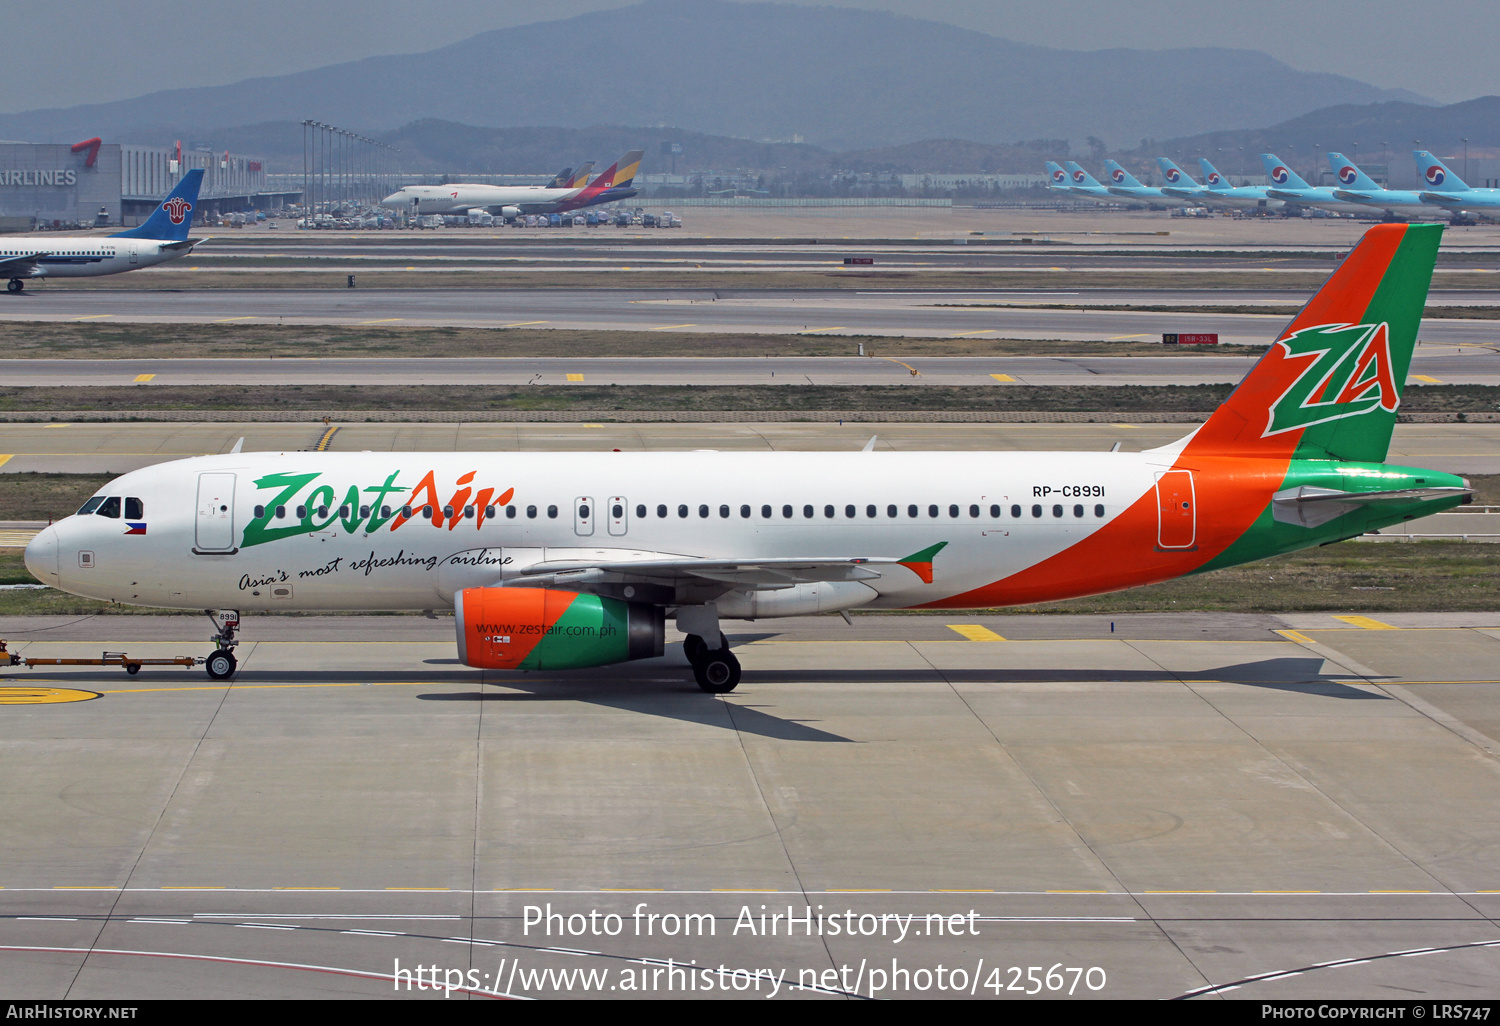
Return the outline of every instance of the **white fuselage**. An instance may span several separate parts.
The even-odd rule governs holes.
[[[118,499],[122,516],[74,515],[43,531],[27,550],[27,566],[43,581],[77,594],[133,605],[254,611],[427,609],[451,606],[456,590],[513,581],[540,563],[589,565],[664,557],[748,561],[779,558],[887,560],[856,586],[844,587],[833,606],[907,607],[948,598],[999,580],[1080,542],[1151,491],[1174,457],[1163,453],[314,453],[292,452],[207,456],[158,465],[117,478],[97,494]],[[932,583],[893,561],[946,542],[932,563]],[[748,591],[721,604],[727,617],[751,607]],[[424,505],[446,514],[441,527],[421,515]],[[1149,552],[1156,541],[1154,524],[1141,543]],[[758,615],[778,615],[768,603]]]
[[[382,200],[382,206],[402,211],[423,214],[462,214],[472,209],[481,209],[494,213],[506,207],[516,207],[525,212],[545,212],[580,193],[582,188],[555,188],[544,186],[494,186],[478,184],[425,185],[406,186]]]
[[[174,242],[151,239],[136,239],[107,236],[79,237],[54,237],[45,235],[0,238],[0,261],[42,254],[35,269],[28,275],[10,275],[16,277],[88,277],[114,274],[167,262],[187,255],[202,239]],[[0,277],[8,276],[0,271]]]

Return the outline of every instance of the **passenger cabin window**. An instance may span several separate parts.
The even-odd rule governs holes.
[[[656,515],[660,518],[666,518],[668,515],[668,507],[664,504],[658,504],[656,511]]]
[[[636,507],[636,517],[644,519],[647,515],[647,507],[643,504],[638,504]]]
[[[1105,515],[1105,506],[1102,504],[1096,504],[1094,508],[1094,515],[1099,518],[1103,518]]]
[[[528,505],[526,509],[526,516],[530,519],[536,519],[538,512],[536,505]]]
[[[505,508],[507,519],[514,519],[517,515],[517,507],[513,505],[507,505]]]
[[[558,515],[558,507],[555,505],[549,505],[547,508],[547,515],[549,519],[556,519]]]

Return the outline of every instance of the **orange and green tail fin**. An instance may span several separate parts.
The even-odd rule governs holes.
[[[1410,365],[1443,226],[1390,224],[1373,227],[1204,426],[1187,443],[1187,450],[1208,454],[1378,462],[1384,461]]]

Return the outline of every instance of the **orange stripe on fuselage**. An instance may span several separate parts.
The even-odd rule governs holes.
[[[1287,390],[1304,368],[1307,358],[1284,359],[1282,347],[1274,346],[1188,443],[1169,468],[1193,471],[1197,510],[1197,544],[1190,550],[1163,550],[1157,547],[1159,516],[1154,486],[1108,524],[1085,539],[1055,555],[992,584],[936,602],[923,604],[923,608],[962,608],[1033,603],[1102,593],[1167,580],[1192,572],[1218,556],[1254,524],[1281,485],[1303,432],[1294,430],[1262,438],[1271,404]],[[1373,228],[1280,337],[1319,324],[1360,322],[1404,237],[1406,225],[1383,225]]]

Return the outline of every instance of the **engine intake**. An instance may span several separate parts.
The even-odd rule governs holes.
[[[455,620],[459,658],[466,665],[477,668],[558,670],[597,666],[663,655],[665,618],[662,608],[584,593],[534,588],[469,588],[455,594]]]

